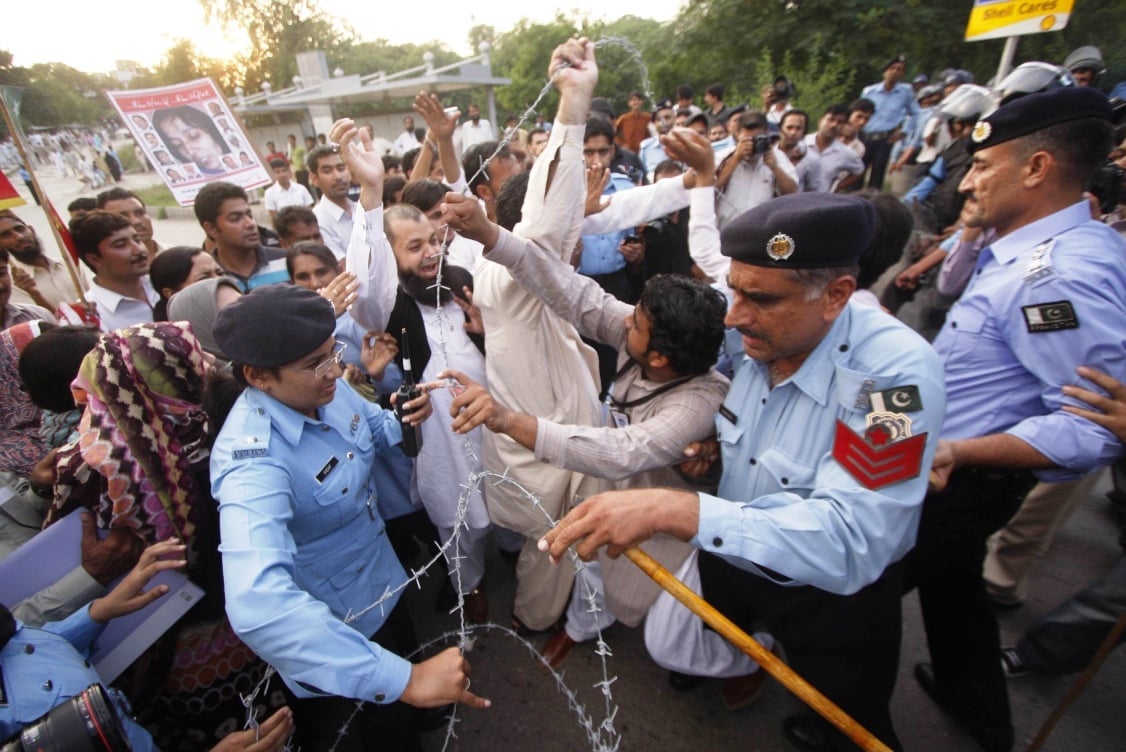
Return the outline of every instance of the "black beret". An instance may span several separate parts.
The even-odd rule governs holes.
[[[1085,118],[1112,119],[1112,108],[1106,95],[1092,87],[1062,87],[1022,96],[1007,103],[976,123],[971,133],[969,148],[970,152],[994,146],[1057,124]]]
[[[235,363],[264,368],[280,366],[294,361],[316,350],[333,334],[336,324],[335,312],[331,302],[317,293],[299,286],[282,283],[256,288],[220,311],[214,323],[213,335],[221,350]]]
[[[734,260],[756,266],[793,269],[849,266],[857,262],[869,244],[876,226],[876,211],[869,200],[849,195],[813,192],[790,194],[771,200],[745,212],[727,225],[721,233],[721,252]]]
[[[901,54],[889,60],[888,60],[882,70],[886,70],[892,66],[898,63],[906,64],[906,57]]]
[[[674,104],[670,99],[666,98],[656,102],[651,114],[654,118],[659,110],[667,109],[674,109]]]

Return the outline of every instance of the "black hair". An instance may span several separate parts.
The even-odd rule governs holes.
[[[498,141],[486,141],[474,145],[463,154],[462,167],[464,176],[469,181],[468,185],[472,194],[476,197],[476,190],[479,186],[488,184],[490,179],[488,168],[488,162],[492,159],[502,159],[512,157],[507,143],[502,147]]]
[[[849,113],[859,110],[871,114],[875,112],[875,104],[869,99],[862,97],[851,102],[848,106]]]
[[[401,160],[403,171],[409,175],[413,170],[415,163],[416,163],[421,152],[421,147],[416,147],[416,148],[409,150],[402,155]]]
[[[280,158],[275,158],[270,160],[269,165],[272,168],[281,168],[288,167],[289,163],[285,160]]]
[[[496,216],[498,225],[510,231],[518,224],[522,217],[522,209],[530,178],[530,171],[523,171],[513,175],[505,182],[497,196],[496,203]]]
[[[92,211],[98,208],[96,199],[87,197],[81,197],[72,201],[67,207],[68,213],[83,212],[87,212]]]
[[[322,244],[312,241],[302,241],[288,249],[286,255],[286,268],[291,282],[293,281],[294,271],[294,262],[297,257],[303,255],[312,255],[325,263],[331,268],[340,269],[340,263],[333,252]]]
[[[56,326],[44,323],[40,323],[41,334],[26,345],[19,356],[18,369],[20,378],[31,402],[41,409],[56,412],[65,412],[76,408],[70,386],[77,375],[83,359],[100,342],[101,334],[96,328],[76,326]]]
[[[826,107],[823,114],[826,114],[834,116],[847,116],[850,110],[848,105],[844,103],[836,103]]]
[[[738,119],[739,127],[742,129],[749,130],[757,128],[768,130],[769,126],[768,122],[764,114],[758,111],[751,110],[741,114]]]
[[[274,229],[282,239],[288,239],[291,234],[290,230],[294,225],[307,224],[319,225],[316,215],[312,210],[307,207],[294,205],[285,207],[278,211],[274,218]]]
[[[680,84],[676,90],[676,95],[678,99],[692,99],[695,95],[694,88],[688,84]]]
[[[586,123],[583,139],[584,143],[592,138],[599,136],[606,136],[612,146],[615,141],[615,137],[616,133],[613,124],[599,118],[589,118]]]
[[[402,160],[397,156],[389,154],[385,154],[381,158],[385,171],[402,166]]]
[[[217,221],[223,202],[232,199],[241,199],[249,202],[248,195],[242,187],[225,181],[213,181],[203,186],[196,196],[193,207],[196,217],[202,227],[206,223],[213,224]]]
[[[725,88],[723,84],[719,83],[714,83],[706,88],[706,93],[711,95],[722,101],[725,93]]]
[[[726,300],[718,290],[681,275],[661,274],[648,279],[637,304],[650,320],[649,349],[667,357],[671,369],[681,377],[706,373],[715,363],[725,334],[724,318],[727,310]]]
[[[1114,146],[1113,139],[1113,126],[1110,121],[1095,117],[1087,117],[1056,124],[1021,137],[1018,141],[1022,156],[1026,158],[1036,151],[1048,151],[1060,166],[1064,177],[1069,183],[1085,188],[1096,168],[1103,163]]]
[[[200,247],[176,246],[163,251],[154,258],[150,266],[150,282],[160,297],[153,309],[153,321],[167,321],[167,311],[168,299],[163,292],[166,287],[177,291],[182,287],[190,275],[195,257],[204,251]]]
[[[322,159],[339,153],[338,147],[325,144],[317,146],[309,151],[306,158],[306,168],[308,172],[313,173],[317,172],[319,161]]]
[[[96,204],[96,209],[103,209],[108,202],[121,200],[136,199],[144,207],[145,203],[138,195],[131,191],[120,187],[114,187],[98,194],[94,200]]]
[[[779,122],[779,128],[783,125],[788,117],[800,116],[804,121],[803,129],[808,133],[810,120],[808,113],[800,109],[795,108],[787,111],[781,115]]]
[[[402,202],[413,205],[424,213],[428,212],[437,204],[444,200],[445,196],[452,188],[442,182],[428,178],[419,180],[413,180],[406,184],[402,196]]]
[[[903,202],[889,194],[864,191],[857,195],[869,200],[876,210],[876,220],[875,231],[869,244],[859,259],[859,272],[857,276],[857,289],[869,289],[885,271],[902,258],[904,250],[914,227],[914,219],[911,212]]]
[[[383,184],[382,199],[383,206],[388,206],[396,202],[395,194],[403,190],[407,183],[406,178],[400,175],[386,177]]]
[[[98,256],[99,252],[98,246],[106,238],[118,231],[132,226],[130,220],[119,214],[100,210],[95,210],[75,218],[69,224],[69,229],[79,257],[94,271],[94,267],[86,257],[90,255]]]

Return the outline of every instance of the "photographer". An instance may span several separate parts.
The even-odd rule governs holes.
[[[797,174],[793,165],[783,152],[772,144],[765,116],[761,112],[750,111],[740,116],[736,147],[725,155],[717,155],[721,159],[717,180],[718,197],[716,210],[719,229],[738,216],[776,196],[797,193]]]
[[[29,627],[14,619],[6,607],[0,606],[0,735],[0,741],[6,741],[24,727],[35,724],[43,730],[52,729],[60,739],[75,730],[56,727],[66,716],[35,722],[50,710],[81,694],[92,685],[102,681],[86,657],[108,620],[140,610],[168,592],[166,584],[144,589],[159,571],[183,568],[185,547],[175,538],[147,547],[130,573],[110,592],[64,620],[47,624],[40,628]],[[259,728],[228,734],[212,752],[276,752],[283,747],[293,728],[291,712],[284,707],[262,723]],[[123,697],[110,691],[109,696],[118,710],[120,729],[134,751],[156,750],[150,735],[133,720]],[[113,725],[113,719],[104,717],[96,719]],[[114,737],[107,727],[102,739]]]

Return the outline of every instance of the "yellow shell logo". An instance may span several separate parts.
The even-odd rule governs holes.
[[[1047,31],[1051,29],[1055,26],[1056,21],[1056,17],[1053,15],[1046,15],[1040,22],[1040,29],[1043,31]]]
[[[768,241],[766,250],[769,256],[776,261],[788,259],[794,253],[795,243],[791,237],[782,233],[778,233]]]
[[[971,137],[975,143],[981,143],[987,139],[988,139],[991,134],[991,124],[985,121],[978,121],[975,125],[972,132]]]

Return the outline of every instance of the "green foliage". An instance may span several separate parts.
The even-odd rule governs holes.
[[[110,83],[105,77],[85,73],[60,63],[37,64],[26,68],[12,65],[12,54],[0,50],[0,84],[22,88],[21,121],[25,131],[34,126],[46,127],[77,123],[83,124],[99,122],[112,114],[112,108],[100,92]],[[7,134],[7,130],[0,121],[0,132]]]
[[[187,39],[180,39],[166,52],[161,62],[151,71],[145,72],[131,82],[130,89],[150,88],[176,84],[203,77],[210,77],[222,86],[228,82],[230,71],[221,61],[203,55],[195,48],[194,43]]]

